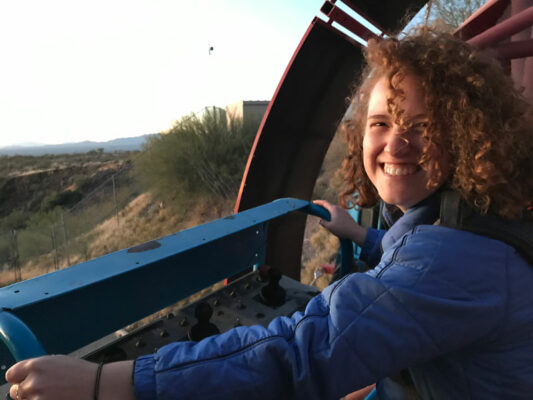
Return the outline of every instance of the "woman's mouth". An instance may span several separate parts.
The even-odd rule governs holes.
[[[417,164],[405,164],[383,163],[381,165],[384,171],[387,175],[396,176],[406,176],[415,174],[420,168]]]

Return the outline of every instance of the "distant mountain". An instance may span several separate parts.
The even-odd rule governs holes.
[[[75,143],[69,143],[53,145],[29,145],[29,144],[9,146],[0,148],[0,155],[28,155],[37,156],[47,154],[82,153],[103,148],[104,152],[127,151],[131,151],[140,150],[143,144],[147,141],[149,137],[156,135],[156,134],[141,135],[143,136],[116,139],[104,142],[97,142],[87,141]]]

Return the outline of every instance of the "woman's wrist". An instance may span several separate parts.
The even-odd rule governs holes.
[[[99,385],[99,395],[98,400],[135,400],[134,389],[132,381],[132,373],[134,362],[130,360],[105,364],[102,370]]]
[[[364,244],[368,230],[369,229],[365,228],[358,224],[355,224],[353,230],[352,234],[350,236],[350,240],[351,240],[359,246],[361,246]]]

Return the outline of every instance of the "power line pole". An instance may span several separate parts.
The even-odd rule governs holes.
[[[58,256],[56,239],[55,230],[55,224],[53,224],[52,227],[51,235],[53,250],[54,260],[54,264],[55,270],[58,270],[59,269],[58,260]]]
[[[61,217],[61,221],[63,233],[64,244],[65,248],[65,252],[67,260],[67,266],[70,266],[69,250],[68,237],[66,229],[65,221],[64,220],[64,215],[62,211],[60,215]]]
[[[12,242],[13,255],[12,260],[12,267],[14,271],[15,282],[21,281],[22,280],[21,271],[19,260],[19,255],[17,239],[17,232],[14,228],[11,232],[12,234],[12,238],[11,236]]]
[[[115,212],[117,224],[117,227],[119,224],[119,220],[118,207],[116,194],[115,175],[112,175],[112,179],[113,195],[114,200]]]

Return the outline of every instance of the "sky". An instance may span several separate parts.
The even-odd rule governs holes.
[[[314,16],[318,15],[324,0],[154,0],[148,1],[126,0],[22,0],[14,1],[0,0],[0,147],[16,144],[40,143],[47,144],[84,141],[105,141],[121,137],[130,137],[167,130],[182,116],[212,105],[223,106],[242,100],[270,100],[292,55]]]

